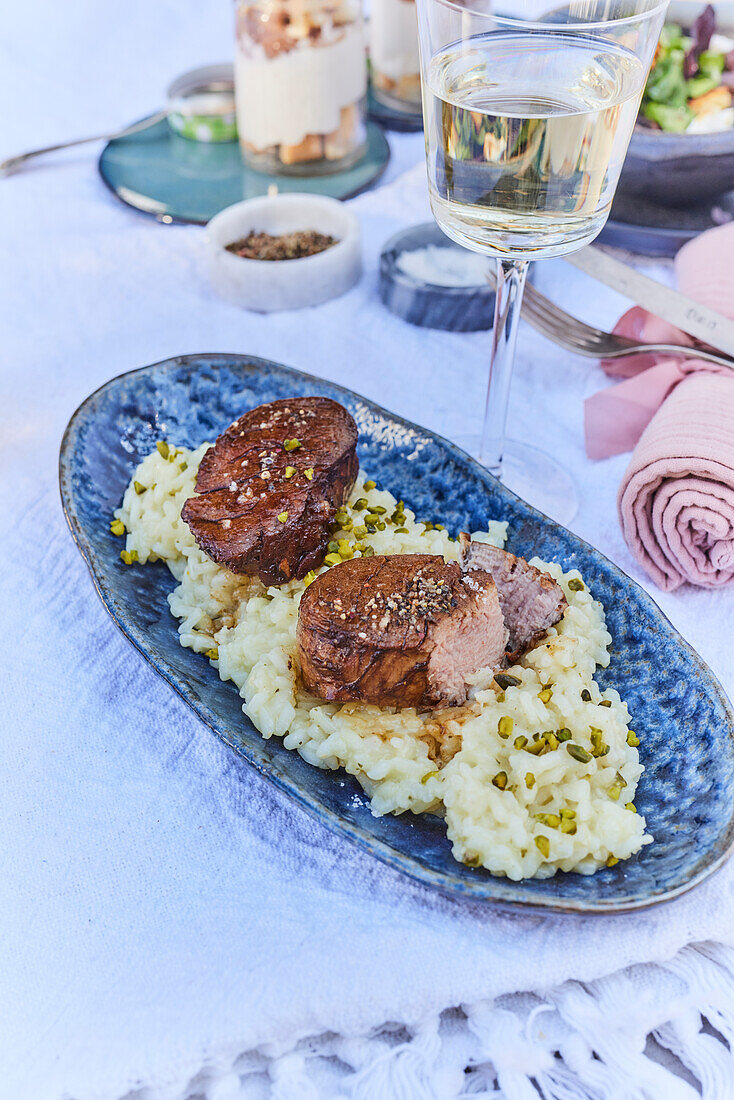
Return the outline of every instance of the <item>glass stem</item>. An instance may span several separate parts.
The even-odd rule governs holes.
[[[517,261],[497,259],[496,296],[489,377],[480,453],[480,460],[494,476],[501,479],[510,386],[522,298],[528,267],[528,260]]]

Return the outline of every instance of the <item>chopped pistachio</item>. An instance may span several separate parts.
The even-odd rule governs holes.
[[[568,586],[569,590],[574,591],[582,591],[585,587],[584,583],[581,579],[573,578],[568,581]]]
[[[119,537],[125,534],[126,530],[124,523],[118,519],[113,519],[110,525],[110,530],[112,534]]]
[[[307,480],[312,481],[314,476],[314,469],[315,468],[312,467],[304,469],[303,473]]]
[[[287,465],[284,474],[285,478],[288,479],[292,478],[296,472],[296,468],[290,465]]]
[[[561,818],[566,819],[573,820],[576,816],[576,811],[569,808],[562,808],[559,812]]]
[[[306,574],[303,579],[304,584],[307,588],[316,578],[316,574],[314,570],[309,570]]]
[[[586,702],[591,701],[591,695],[590,691],[585,687],[581,692],[581,699]]]
[[[618,801],[624,784],[619,782],[620,781],[615,781],[609,788],[607,793],[608,793],[609,798],[615,801]]]
[[[507,739],[512,733],[514,722],[513,718],[509,716],[504,716],[499,719],[497,729],[498,733],[503,739]]]
[[[405,527],[399,527],[395,529],[395,533],[403,534],[407,534],[409,530]]]
[[[561,823],[561,819],[559,815],[551,813],[539,813],[535,815],[536,820],[550,828],[558,828]]]
[[[575,821],[570,819],[562,819],[560,827],[560,831],[565,834],[575,835],[577,831],[577,825]]]
[[[513,747],[518,750],[525,748],[528,743],[528,738],[525,736],[519,736],[514,739]]]
[[[640,743],[639,739],[632,730],[628,731],[626,739],[627,743],[630,747],[638,747]]]
[[[572,742],[567,742],[566,747],[569,754],[577,761],[585,763],[589,762],[592,758],[591,754],[584,748]]]
[[[494,675],[494,679],[495,681],[501,689],[506,690],[507,688],[517,686],[521,684],[521,678],[511,674],[501,672]]]
[[[528,772],[525,777],[525,783],[527,788],[531,789],[534,787],[536,780],[534,773]]]
[[[421,784],[426,784],[429,779],[439,774],[438,770],[433,770],[425,774],[421,779]]]
[[[217,647],[213,647],[205,651],[205,655],[208,659],[213,660],[218,660],[219,655]]]
[[[286,439],[283,444],[285,451],[290,452],[300,449],[302,445],[299,439],[293,438],[291,439]]]
[[[358,511],[363,511],[368,508],[368,500],[365,498],[359,498],[352,506],[353,510]]]
[[[138,562],[138,554],[137,550],[127,551],[129,550],[124,550],[120,552],[120,556],[122,560],[126,565],[130,565],[134,562]]]
[[[540,701],[546,704],[551,701],[552,695],[552,688],[545,688],[538,693],[538,697]]]
[[[559,742],[555,734],[551,730],[544,735],[545,742],[551,750],[551,751],[555,751],[559,746]]]
[[[373,506],[370,510],[372,514],[383,516],[386,512],[386,508],[382,506]]]
[[[496,774],[492,780],[493,785],[502,790],[506,789],[508,779],[506,771],[501,771]]]
[[[376,514],[371,512],[367,512],[364,517],[364,523],[368,525],[371,524],[377,524],[380,520],[380,516]]]
[[[598,705],[602,707],[609,708],[612,706],[612,701],[607,699],[605,699],[600,701]]]
[[[327,549],[329,553],[338,553],[339,549],[339,542],[336,540],[331,540],[328,544]]]
[[[159,440],[156,444],[156,448],[158,452],[164,459],[168,459],[170,451],[168,443],[164,441]]]
[[[571,739],[572,735],[571,731],[566,726],[556,731],[556,736],[559,742],[565,742]]]
[[[179,470],[182,472],[188,469],[188,465],[185,461],[179,464]]]
[[[133,483],[136,494],[140,495],[146,491],[147,487],[141,483],[136,480]]]
[[[288,511],[284,511],[279,513],[277,517],[279,522],[284,523],[287,521],[288,515]]]
[[[367,534],[367,530],[366,526],[362,525],[358,525],[353,528],[353,534],[358,538],[364,538]]]
[[[376,482],[373,480],[369,480],[364,482],[363,488],[367,491],[371,490],[376,488]]]
[[[362,552],[362,557],[369,557],[374,556],[375,552],[373,546],[367,545]]]
[[[614,866],[619,862],[618,858],[610,854],[606,861],[606,865],[609,869]]]
[[[462,862],[467,866],[471,868],[478,868],[481,864],[480,857],[476,855],[464,859]]]
[[[340,563],[342,559],[338,553],[331,553],[326,555],[325,560],[324,558],[326,564],[332,566]]]
[[[544,740],[540,739],[529,744],[525,747],[525,751],[537,756],[541,755],[546,748],[546,744]]]
[[[380,520],[376,525],[378,530],[382,531],[386,529],[386,526],[385,522]]]
[[[445,531],[446,529],[444,525],[439,523],[438,523],[434,525],[434,529],[440,531]]]
[[[533,838],[536,846],[545,858],[549,858],[550,846],[550,842],[548,837],[544,835],[540,835]]]

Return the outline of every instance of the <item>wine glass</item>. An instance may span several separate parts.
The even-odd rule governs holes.
[[[603,228],[611,205],[667,7],[666,0],[574,0],[545,13],[539,0],[500,0],[500,13],[491,11],[491,0],[417,0],[427,164],[431,209],[441,229],[458,244],[496,259],[496,300],[485,417],[479,447],[468,445],[493,474],[546,512],[567,523],[577,508],[575,486],[566,472],[545,453],[504,441],[508,402],[520,307],[529,261],[566,255],[591,242]]]

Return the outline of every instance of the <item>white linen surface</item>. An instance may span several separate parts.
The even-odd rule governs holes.
[[[112,1100],[140,1087],[136,1097],[181,1097],[193,1079],[202,1096],[218,1071],[257,1046],[327,1032],[359,1036],[388,1021],[414,1023],[457,1004],[486,1001],[506,992],[548,990],[569,979],[588,981],[634,963],[669,959],[687,943],[734,941],[734,864],[682,899],[644,914],[598,919],[498,913],[488,906],[457,903],[419,887],[331,834],[273,790],[214,738],[120,636],[101,605],[66,527],[57,496],[56,459],[63,428],[77,403],[117,373],[182,352],[226,350],[266,356],[345,384],[448,437],[479,426],[488,356],[487,334],[453,335],[412,328],[386,312],[376,296],[376,263],[382,243],[398,226],[428,218],[422,171],[354,200],[363,223],[366,266],[364,281],[344,298],[314,310],[270,316],[250,315],[216,299],[207,284],[203,231],[194,227],[164,227],[122,206],[102,187],[91,150],[78,150],[1,182],[0,550],[6,615],[0,683],[3,735],[0,739],[2,869],[0,891],[0,1097],[17,1100]],[[27,147],[123,123],[157,106],[167,79],[187,67],[228,56],[230,4],[199,0],[53,3],[35,1],[6,11],[0,45],[3,121],[0,158]],[[644,583],[616,525],[615,493],[626,458],[591,465],[583,456],[582,398],[604,380],[597,367],[552,347],[524,326],[509,419],[512,434],[550,449],[577,474],[582,506],[573,527]],[[731,630],[734,592],[683,590],[657,601],[732,691],[734,677]],[[625,303],[559,261],[540,271],[539,286],[596,321],[611,322]],[[391,139],[399,167],[420,162],[420,137]],[[282,1097],[306,1095],[301,1086],[280,1085]],[[655,986],[652,967],[639,988]]]

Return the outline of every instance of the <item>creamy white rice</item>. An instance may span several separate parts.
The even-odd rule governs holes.
[[[600,691],[593,677],[597,666],[607,667],[609,641],[602,605],[592,597],[576,570],[564,574],[556,563],[532,562],[559,581],[570,604],[563,620],[509,671],[521,681],[502,692],[489,669],[475,675],[468,705],[426,712],[361,704],[327,704],[304,692],[299,683],[296,643],[297,608],[309,579],[267,588],[257,579],[233,575],[202,552],[179,514],[186,499],[194,494],[196,471],[208,443],[193,451],[172,448],[167,456],[154,450],[138,467],[115,516],[126,528],[125,558],[143,562],[164,559],[178,583],[168,598],[172,614],[178,619],[181,644],[207,656],[223,680],[232,680],[243,699],[243,710],[265,739],[276,736],[315,766],[326,769],[346,768],[366,791],[374,814],[430,812],[444,817],[455,859],[513,879],[551,876],[557,869],[587,873],[632,855],[652,839],[632,802],[642,770],[626,705],[615,690]],[[406,507],[402,534],[390,523],[359,541],[371,544],[376,554],[422,552],[458,558],[458,544],[442,529],[429,529]],[[366,487],[360,475],[346,510],[361,496],[392,515],[398,502],[388,491]],[[486,530],[472,535],[502,547],[507,524],[488,520]],[[545,751],[537,756],[530,749],[547,732]],[[334,538],[357,542],[352,531],[342,529]]]

